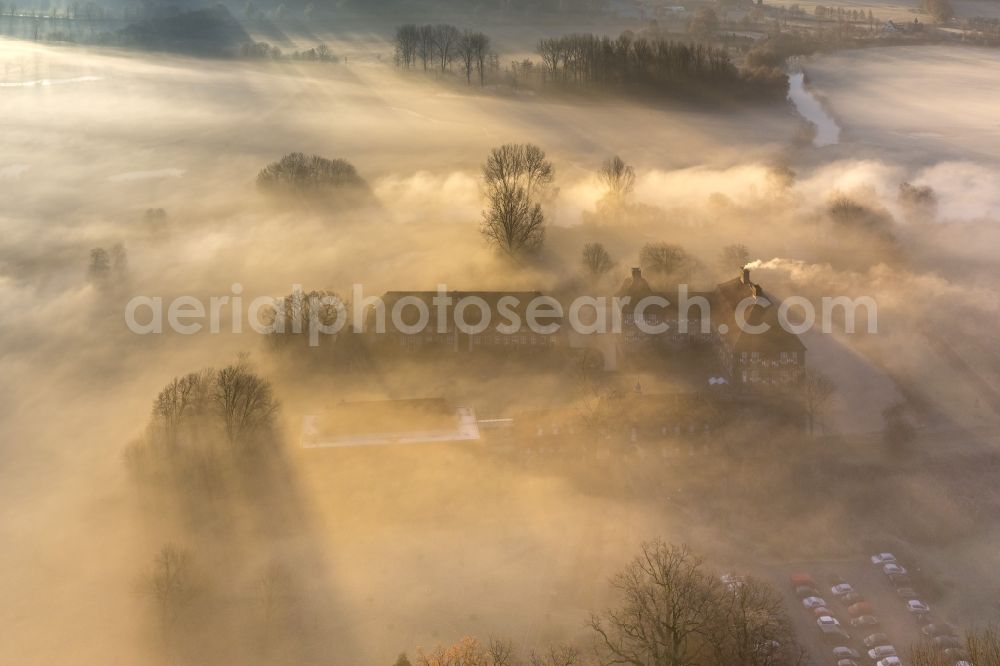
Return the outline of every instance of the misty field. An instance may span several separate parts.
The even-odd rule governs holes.
[[[1000,305],[995,285],[1000,216],[1000,54],[971,48],[871,48],[813,58],[804,65],[808,80],[842,128],[841,143],[819,149],[796,141],[800,120],[789,105],[707,110],[620,101],[473,92],[392,71],[386,42],[365,37],[346,63],[223,61],[0,40],[0,312],[0,663],[152,663],[166,653],[141,581],[165,542],[188,545],[205,570],[229,574],[206,610],[202,655],[168,654],[173,663],[321,663],[389,665],[400,651],[501,634],[529,647],[587,640],[588,614],[610,604],[609,578],[650,538],[690,544],[719,566],[770,575],[792,560],[861,559],[888,540],[943,580],[936,600],[963,622],[983,614],[996,595],[996,466],[1000,360],[994,345]],[[691,254],[701,288],[737,276],[716,259],[722,246],[747,243],[755,275],[777,293],[872,295],[879,301],[880,334],[866,337],[807,335],[806,344],[840,389],[817,437],[748,426],[716,447],[544,452],[530,441],[367,451],[304,451],[298,446],[303,416],[345,400],[443,396],[499,418],[539,409],[579,409],[588,396],[571,366],[495,368],[386,363],[368,374],[275,354],[254,334],[134,335],[123,326],[123,306],[132,295],[188,296],[282,295],[297,285],[346,293],[357,282],[369,296],[396,289],[560,290],[580,279],[580,251],[592,241],[602,241],[616,261],[600,289],[615,290],[648,242],[677,242]],[[171,378],[237,363],[242,353],[274,384],[280,452],[258,486],[229,469],[226,491],[203,501],[173,502],[129,472],[129,445],[145,433],[153,400]],[[479,232],[483,196],[480,166],[493,146],[527,141],[543,147],[557,170],[543,254],[514,264],[485,245]],[[348,160],[371,189],[371,199],[353,208],[273,204],[254,184],[263,166],[294,151]],[[245,620],[271,559],[283,561],[302,586],[301,631],[264,656]],[[623,155],[636,170],[634,218],[603,220],[598,167],[611,155]],[[911,399],[920,437],[901,458],[883,445],[883,409]],[[128,251],[108,284],[87,279],[93,248]],[[934,206],[907,200],[905,184],[934,192]],[[846,221],[830,211],[843,196],[863,213]],[[646,369],[629,368],[617,381],[629,388]]]

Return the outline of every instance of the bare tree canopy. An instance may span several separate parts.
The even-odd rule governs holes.
[[[367,192],[368,188],[367,184],[360,176],[353,165],[342,159],[327,159],[314,155],[310,156],[297,152],[286,154],[280,161],[269,164],[260,171],[257,178],[257,186],[263,191],[280,194],[292,194],[305,197],[318,197],[329,196],[338,192]]]
[[[492,150],[483,168],[483,172],[487,201],[487,207],[483,214],[482,232],[490,244],[511,256],[539,249],[544,241],[544,217],[541,206],[537,199],[543,196],[554,178],[554,169],[541,149],[531,144],[508,144]]]
[[[488,207],[484,213],[482,231],[488,242],[510,256],[538,250],[544,242],[544,218],[540,204],[531,202],[523,187],[512,189],[501,189],[489,195]]]
[[[803,373],[797,385],[797,393],[807,420],[808,433],[813,434],[827,404],[836,391],[836,385],[831,379],[817,369],[807,368]]]
[[[492,150],[483,168],[483,174],[488,190],[523,188],[529,198],[539,197],[554,180],[554,168],[542,149],[532,144],[507,144]]]
[[[681,246],[665,243],[648,243],[640,250],[640,264],[643,270],[651,275],[666,279],[686,280],[690,277],[696,267],[693,259]]]
[[[749,250],[745,245],[737,243],[725,246],[720,253],[719,260],[719,264],[722,269],[727,272],[734,272],[742,270],[750,260],[750,254]]]
[[[598,650],[605,664],[619,663],[640,666],[686,666],[704,663],[711,649],[702,638],[712,621],[714,600],[718,583],[705,571],[702,560],[685,547],[670,546],[660,541],[644,543],[640,554],[611,580],[622,601],[622,605],[606,612],[603,616],[592,615],[591,626],[597,635]]]
[[[141,591],[153,599],[161,616],[161,620],[168,628],[177,622],[196,596],[196,590],[190,552],[169,544],[163,547],[155,557],[153,568],[141,582]]]
[[[251,371],[249,365],[244,359],[238,363],[227,367],[217,372],[214,389],[214,398],[224,423],[226,435],[231,443],[245,446],[250,435],[271,430],[278,407],[269,382]]]
[[[614,156],[603,163],[599,175],[600,181],[607,187],[609,196],[619,200],[625,199],[634,189],[636,177],[633,167],[627,164],[618,156]]]
[[[609,253],[602,243],[588,243],[584,248],[582,254],[582,264],[587,275],[592,279],[598,279],[609,272],[615,265]]]
[[[443,24],[433,26],[431,31],[433,47],[441,72],[445,72],[450,66],[456,57],[459,44],[461,40],[461,33],[455,26]]]
[[[633,666],[787,666],[803,663],[804,653],[795,641],[794,634],[778,593],[766,583],[749,578],[736,579],[724,585],[688,547],[668,545],[661,541],[643,543],[640,554],[611,580],[621,604],[601,615],[593,615],[590,624],[596,635],[596,648],[601,664],[627,664]]]

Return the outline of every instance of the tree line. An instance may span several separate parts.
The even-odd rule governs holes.
[[[467,82],[471,83],[472,75],[475,71],[482,86],[485,82],[485,75],[490,55],[490,39],[485,33],[466,30],[461,32],[456,26],[446,24],[424,25],[407,24],[397,28],[394,39],[394,58],[397,66],[404,69],[412,69],[419,64],[423,70],[438,69],[443,73],[451,69],[455,62],[459,63],[466,77]]]
[[[749,88],[762,95],[785,94],[788,79],[783,76],[763,86],[761,81],[742,75],[725,49],[698,42],[689,43],[657,38],[634,37],[627,32],[616,38],[591,34],[579,34],[542,39],[537,47],[547,82],[573,88],[594,87],[606,89],[623,89],[669,95],[678,92],[691,92],[697,89],[729,91]]]

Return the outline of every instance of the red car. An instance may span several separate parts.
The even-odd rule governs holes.
[[[874,611],[869,602],[863,601],[854,604],[848,607],[848,612],[852,617],[856,617],[866,615],[873,615]]]
[[[789,579],[793,587],[816,587],[815,581],[810,574],[803,572],[798,572],[790,575]]]

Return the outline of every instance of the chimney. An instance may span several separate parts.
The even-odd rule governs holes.
[[[750,269],[745,267],[742,270],[741,283],[747,285],[751,284],[750,281]]]
[[[641,278],[641,269],[638,267],[633,267],[631,270],[632,280],[635,281]]]
[[[758,284],[751,284],[752,294],[756,301],[761,294],[762,290],[761,286]]]

